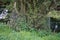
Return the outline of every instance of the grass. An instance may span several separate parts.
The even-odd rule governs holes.
[[[45,30],[37,31],[32,31],[34,30],[30,31],[24,31],[16,32],[12,30],[7,26],[9,25],[6,25],[0,24],[0,40],[60,40],[60,33],[52,33],[49,31],[43,31]]]

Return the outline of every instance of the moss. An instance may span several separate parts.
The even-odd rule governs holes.
[[[58,19],[60,19],[60,11],[58,11],[52,10],[54,11],[50,11],[47,16],[50,17]]]

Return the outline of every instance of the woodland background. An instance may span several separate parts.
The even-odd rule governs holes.
[[[55,11],[54,12],[52,15],[56,13],[56,9],[57,5],[60,5],[60,0],[1,0],[2,4],[2,5],[6,6],[6,10],[7,8],[10,12],[9,13],[10,18],[9,16],[10,21],[11,19],[10,23],[6,24],[2,23],[0,23],[0,40],[60,40],[60,33],[56,33],[52,32],[51,31],[49,23],[49,15],[48,17],[49,12]],[[54,17],[54,16],[53,15],[53,17]]]

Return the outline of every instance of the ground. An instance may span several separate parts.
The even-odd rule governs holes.
[[[22,30],[19,32],[17,32],[9,28],[8,25],[4,24],[0,24],[0,40],[60,40],[60,33],[51,33],[53,32],[43,30],[39,31],[33,31],[35,30],[28,31]]]

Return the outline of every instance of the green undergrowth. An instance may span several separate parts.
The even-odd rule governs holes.
[[[0,24],[0,40],[60,40],[60,33],[51,33],[53,32],[43,30],[37,31],[34,30],[30,31],[23,30],[19,32],[17,32],[9,28],[9,26],[5,24]]]

